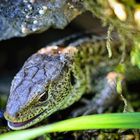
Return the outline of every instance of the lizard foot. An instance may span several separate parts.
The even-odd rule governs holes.
[[[101,81],[103,82],[98,82],[103,84],[102,87],[98,92],[93,99],[89,101],[84,99],[85,107],[80,108],[76,110],[72,113],[72,116],[75,117],[81,115],[86,115],[94,113],[99,113],[97,114],[104,113],[102,112],[106,109],[110,109],[119,102],[119,98],[118,98],[120,94],[119,94],[117,90],[118,82],[121,83],[118,85],[121,85],[121,89],[124,89],[125,81],[125,79],[123,75],[115,72],[109,72],[106,77]]]

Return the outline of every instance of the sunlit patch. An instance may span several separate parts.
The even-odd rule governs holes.
[[[40,49],[38,52],[40,54],[45,54],[52,53],[52,50],[57,50],[58,48],[58,46],[48,46],[48,47]]]
[[[140,9],[136,9],[134,15],[135,22],[136,22],[139,27],[140,25]]]
[[[76,48],[72,46],[68,46],[67,48],[63,49],[63,51],[62,52],[66,54],[70,54],[73,55],[78,52],[78,48],[77,50]]]
[[[108,0],[109,3],[115,14],[118,18],[119,19],[122,21],[125,21],[127,17],[127,16],[124,5],[123,5],[115,0]]]

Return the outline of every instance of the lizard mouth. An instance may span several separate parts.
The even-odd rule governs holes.
[[[22,122],[14,122],[8,121],[8,125],[11,129],[15,130],[24,129],[35,124],[40,121],[42,121],[38,119],[39,117],[45,113],[45,112],[46,111],[42,112],[41,113],[26,121]]]
[[[33,120],[35,119],[33,118],[24,122],[12,122],[8,121],[8,126],[11,127],[12,125],[12,128],[15,127],[13,128],[25,126],[27,124]]]

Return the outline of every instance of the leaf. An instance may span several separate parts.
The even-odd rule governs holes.
[[[140,70],[140,40],[136,40],[134,43],[134,47],[131,52],[131,63],[135,66],[137,66]]]
[[[0,140],[23,140],[32,139],[37,137],[41,135],[46,133],[57,132],[71,131],[78,130],[98,129],[115,129],[120,128],[125,129],[131,129],[135,128],[136,129],[140,129],[140,113],[113,113],[111,114],[105,114],[91,115],[79,117],[62,121],[52,124],[36,128],[25,130],[16,131],[7,133],[0,136]]]

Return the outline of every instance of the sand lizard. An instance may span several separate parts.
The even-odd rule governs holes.
[[[20,71],[17,73],[12,82],[9,99],[8,100],[6,110],[4,114],[6,119],[8,120],[8,126],[12,129],[22,129],[27,128],[37,123],[46,118],[52,114],[57,111],[68,107],[80,99],[83,94],[90,91],[94,87],[93,82],[97,78],[93,76],[98,70],[102,70],[108,72],[112,70],[112,66],[119,63],[118,59],[115,58],[117,53],[115,52],[113,56],[113,59],[109,59],[106,47],[106,35],[96,35],[93,33],[81,33],[76,35],[72,35],[49,45],[46,47],[41,49],[30,57],[28,59],[24,64]],[[115,46],[118,42],[112,44],[112,52],[115,48]]]

